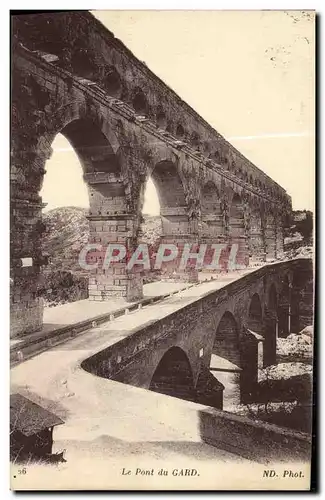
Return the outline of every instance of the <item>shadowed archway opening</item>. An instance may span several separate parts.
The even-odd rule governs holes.
[[[241,363],[239,340],[239,334],[237,324],[233,315],[229,312],[225,312],[218,325],[213,345],[210,363],[210,371],[218,381],[222,383],[225,387],[224,392],[223,407],[226,409],[232,406],[240,403],[240,385]]]
[[[276,315],[277,309],[277,304],[278,302],[277,297],[277,293],[276,288],[274,284],[273,283],[270,287],[269,291],[268,302],[268,306],[271,311],[274,311],[275,316]]]
[[[167,117],[165,112],[162,106],[160,104],[157,108],[156,117],[156,121],[158,126],[161,130],[165,130],[167,127]]]
[[[152,216],[160,218],[160,205],[158,193],[154,183],[153,182],[151,177],[149,177],[145,185],[144,192],[144,201],[142,211],[143,216]]]
[[[185,196],[184,187],[176,166],[173,162],[165,160],[156,164],[151,176],[152,181],[156,189],[160,206],[160,212],[162,227],[162,235],[163,239],[172,239],[179,234],[181,236],[189,234],[188,217]]]
[[[149,388],[149,390],[189,401],[195,401],[195,391],[192,371],[188,357],[182,349],[178,347],[173,347],[164,354],[157,367],[152,378]]]
[[[138,236],[138,243],[147,245],[149,253],[150,265],[148,269],[146,266],[141,266],[141,273],[143,280],[143,284],[152,283],[152,282],[161,280],[161,271],[155,269],[155,261],[161,238],[162,230],[162,226],[160,214],[160,205],[157,190],[150,176],[144,187],[142,212],[140,230]]]
[[[51,183],[49,187],[47,178],[45,177],[42,193],[46,190],[52,193],[59,192],[64,193],[67,205],[73,205],[73,200],[80,198],[80,206],[88,206],[90,210],[90,215],[108,215],[126,212],[125,192],[121,177],[121,170],[119,160],[107,138],[96,123],[90,119],[76,119],[67,124],[54,139],[54,152],[52,158],[47,162],[46,167],[51,169]],[[73,178],[68,176],[71,169],[78,170],[78,175]],[[86,204],[85,185],[88,193],[88,201]],[[63,146],[55,147],[58,142]],[[71,197],[72,203],[68,202]],[[76,161],[76,155],[79,161]]]
[[[220,321],[218,326],[214,341],[213,348],[213,355],[221,359],[219,360],[224,360],[224,366],[234,365],[239,368],[240,364],[240,354],[239,345],[238,330],[236,322],[234,316],[229,312],[225,312]]]
[[[97,124],[92,119],[77,119],[69,123],[61,130],[61,134],[69,141],[77,155],[83,170],[84,179],[87,184],[89,197],[90,216],[100,216],[122,214],[127,212],[124,186],[121,177],[121,169],[118,157],[109,141]]]
[[[174,208],[182,209],[186,206],[184,187],[175,164],[172,161],[164,160],[157,163],[151,175],[152,180],[157,190],[159,200],[162,211],[163,210]]]

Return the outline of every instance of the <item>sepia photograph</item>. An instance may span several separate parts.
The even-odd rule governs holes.
[[[314,370],[315,234],[315,162],[316,12],[312,10],[55,10],[10,12],[10,430],[10,490],[19,491],[311,491],[312,484],[313,443],[315,439]]]

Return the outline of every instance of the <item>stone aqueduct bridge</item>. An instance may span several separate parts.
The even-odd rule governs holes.
[[[185,242],[238,243],[240,260],[247,264],[249,257],[265,260],[280,255],[283,250],[283,229],[292,201],[283,189],[242,155],[157,77],[88,12],[16,16],[12,20],[12,89],[11,230],[12,324],[15,334],[37,330],[42,326],[42,300],[37,295],[42,266],[47,262],[41,251],[42,233],[45,229],[42,220],[42,201],[40,195],[46,164],[52,153],[51,144],[58,133],[63,134],[71,143],[81,162],[89,194],[90,241],[105,245],[112,241],[124,243],[132,251],[140,236],[141,212],[146,181],[151,175],[160,199],[162,226],[162,241],[176,243],[181,248]],[[142,295],[142,283],[139,271],[126,271],[125,264],[106,271],[99,271],[91,276],[90,300],[106,300],[113,295],[123,296],[128,300],[134,300]],[[195,279],[194,273],[185,271],[180,279]],[[22,265],[22,260],[27,258],[30,265]]]

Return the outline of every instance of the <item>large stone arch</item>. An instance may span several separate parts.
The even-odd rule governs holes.
[[[240,348],[239,329],[236,320],[231,312],[226,311],[221,318],[218,324],[211,352],[210,369],[212,373],[224,386],[223,407],[226,409],[232,406],[240,403],[241,399],[240,378],[241,378],[241,355]]]
[[[292,286],[290,300],[290,331],[293,333],[298,333],[307,326],[313,326],[314,295],[313,264],[311,259],[302,259],[301,261],[293,273],[292,280]]]
[[[237,323],[232,313],[227,310],[223,315],[219,322],[216,333],[213,346],[213,354],[221,358],[226,365],[230,364],[233,365],[240,366],[240,356],[239,333]]]
[[[276,216],[271,208],[272,211],[267,211],[265,215],[265,236],[266,256],[266,260],[273,260],[276,256]]]
[[[90,208],[88,216],[90,228],[89,244],[100,245],[102,250],[94,249],[86,255],[87,263],[92,264],[98,263],[98,267],[90,270],[92,275],[89,281],[89,300],[108,300],[113,296],[118,296],[133,300],[142,296],[142,281],[139,271],[127,269],[125,260],[117,263],[109,263],[114,273],[108,273],[103,267],[105,260],[105,253],[109,245],[124,245],[130,253],[135,246],[138,222],[133,206],[129,202],[123,172],[123,157],[115,142],[115,152],[107,137],[107,121],[94,119],[95,113],[90,113],[90,118],[81,117],[71,121],[63,127],[60,131],[71,143],[79,157],[84,171],[84,178],[88,186]],[[120,264],[124,264],[123,269]]]
[[[132,100],[131,102],[132,106],[137,114],[140,115],[145,116],[149,115],[150,106],[144,91],[141,88],[137,87],[132,90]]]
[[[269,310],[271,310],[275,315],[277,314],[278,294],[277,285],[272,281],[269,286],[268,291],[267,303]]]
[[[245,235],[244,212],[244,206],[242,198],[238,192],[234,192],[231,200],[230,209],[230,233],[232,237],[237,237]]]
[[[179,347],[172,347],[166,351],[160,360],[151,379],[149,390],[186,400],[195,401],[196,398],[193,374],[190,362],[185,352]]]
[[[109,129],[107,122],[104,120],[96,120],[94,116],[87,117],[82,114],[77,114],[80,116],[69,121],[64,120],[64,126],[58,131],[68,139],[78,156],[84,172],[84,179],[87,184],[89,195],[90,216],[101,216],[101,217],[127,214],[129,208],[125,190],[125,184],[123,180],[123,157],[120,150],[115,135]],[[102,243],[106,244],[109,242],[100,238]],[[113,138],[113,144],[110,142]]]

